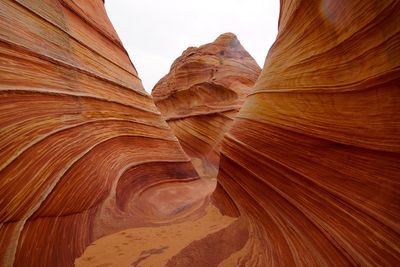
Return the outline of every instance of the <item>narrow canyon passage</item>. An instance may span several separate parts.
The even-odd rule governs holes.
[[[260,69],[255,61],[242,46],[236,36],[231,33],[224,33],[213,42],[197,48],[193,47],[189,48],[174,62],[169,73],[157,83],[152,93],[157,106],[177,137],[184,150],[191,157],[191,161],[201,179],[185,182],[169,182],[164,180],[159,184],[154,184],[143,190],[135,197],[131,197],[125,209],[132,211],[132,220],[137,221],[139,228],[130,228],[95,240],[75,262],[75,266],[184,266],[188,265],[201,266],[222,261],[226,258],[244,246],[246,231],[236,217],[223,216],[211,201],[211,195],[216,188],[220,149],[220,142],[259,75]],[[185,257],[180,257],[180,251],[185,249],[191,251],[190,246],[199,247],[194,242],[204,243],[208,250],[213,246],[207,243],[207,236],[224,236],[227,242],[236,242],[238,246],[225,245],[225,255],[211,256],[211,252],[201,255],[202,249],[197,248],[190,252],[184,252]],[[204,257],[203,262],[197,259]]]
[[[145,92],[138,74],[122,43],[107,16],[103,0],[1,0],[0,5],[0,267],[141,266],[248,266],[252,267],[325,266],[400,266],[400,1],[392,0],[281,0],[278,35],[261,69],[233,33],[223,33],[210,43],[186,49],[172,64],[170,70],[154,87],[151,95]]]
[[[145,190],[139,200],[134,202],[134,205],[146,210],[146,220],[152,221],[150,226],[126,229],[122,231],[100,238],[87,247],[82,256],[75,260],[75,266],[164,266],[175,255],[195,240],[200,240],[211,234],[215,233],[232,225],[236,218],[224,216],[210,202],[210,196],[216,186],[216,180],[207,179],[203,178],[192,182],[182,183],[167,183]]]

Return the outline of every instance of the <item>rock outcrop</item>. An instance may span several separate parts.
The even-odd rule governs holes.
[[[211,177],[216,177],[218,171],[220,142],[227,131],[235,116],[258,77],[261,70],[255,61],[243,47],[235,35],[231,33],[224,33],[213,42],[199,47],[190,47],[172,64],[170,72],[157,83],[153,89],[152,94],[155,103],[177,137],[186,153],[190,156],[199,173]]]
[[[57,0],[35,1],[28,0],[0,1],[0,236],[0,266],[72,266],[75,260],[92,241],[106,234],[128,227],[158,223],[160,218],[166,223],[177,216],[183,219],[193,206],[200,206],[213,186],[196,181],[197,188],[204,188],[203,193],[194,198],[187,184],[174,181],[193,181],[198,178],[189,158],[184,152],[165,121],[161,117],[150,96],[145,93],[136,71],[106,15],[103,0]],[[157,199],[147,197],[149,191],[162,197],[163,207],[157,206]],[[172,186],[172,192],[167,189],[168,184]]]
[[[153,94],[158,107],[144,91],[136,72],[106,15],[102,1],[66,0],[4,0],[0,5],[0,266],[123,266],[398,266],[400,261],[400,20],[400,2],[393,0],[316,1],[306,0],[281,0],[278,38],[268,54],[264,68],[251,93],[249,87],[256,77],[257,67],[246,67],[247,52],[238,62],[226,59],[228,52],[216,57],[213,51],[219,51],[215,44],[210,46],[210,62],[230,62],[222,73],[235,73],[236,67],[243,68],[241,75],[220,79],[217,85],[204,77],[212,77],[213,65],[195,63],[176,73],[174,86],[166,84]],[[157,108],[169,122],[189,118],[196,114],[236,112],[247,94],[245,102],[222,140],[217,186],[209,203],[209,196],[216,185],[209,179],[200,179],[191,162]],[[186,150],[214,167],[217,156],[211,156],[190,143],[201,135],[191,130],[188,139],[179,136]],[[214,155],[221,138],[203,141]],[[223,35],[216,43],[235,40],[232,35]],[[205,121],[204,129],[216,127],[217,123]],[[185,126],[173,127],[178,134]],[[194,87],[187,84],[188,72]],[[196,124],[190,121],[189,130]]]
[[[221,191],[232,199],[248,228],[250,235],[241,253],[237,253],[228,260],[235,266],[398,266],[400,259],[400,37],[400,1],[328,1],[282,0],[278,38],[270,50],[260,77],[223,141],[218,179],[220,186],[215,202],[221,204]],[[220,205],[225,212],[232,211],[232,204],[229,200],[229,205]]]

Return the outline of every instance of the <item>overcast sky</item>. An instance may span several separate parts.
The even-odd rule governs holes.
[[[244,47],[256,60],[262,68],[268,50],[276,38],[279,13],[279,0],[204,0],[200,1],[186,0],[141,0],[137,1],[127,0],[105,0],[106,8],[109,16],[132,61],[136,68],[147,92],[150,92],[157,81],[167,74],[173,61],[189,46],[197,46],[214,41],[221,34],[227,32],[234,32]]]

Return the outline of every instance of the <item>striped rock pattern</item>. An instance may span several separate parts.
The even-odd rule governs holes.
[[[0,2],[0,208],[0,266],[98,266],[398,266],[400,261],[400,191],[399,184],[400,162],[400,2],[395,0],[322,0],[281,0],[278,38],[269,52],[263,71],[228,132],[223,138],[217,185],[212,200],[219,210],[206,201],[214,186],[208,179],[197,179],[196,171],[149,96],[145,94],[136,72],[106,16],[102,0],[5,0]],[[170,117],[188,114],[191,106],[177,109],[184,112]],[[165,108],[174,111],[166,101]]]
[[[158,82],[153,89],[152,94],[155,103],[177,137],[186,153],[190,156],[199,173],[212,177],[216,176],[218,170],[220,143],[232,122],[235,115],[243,103],[245,98],[250,92],[261,71],[259,66],[251,56],[243,47],[235,35],[231,33],[226,33],[219,36],[214,42],[197,47],[189,47],[172,65],[169,73]]]
[[[400,260],[400,13],[400,2],[392,0],[377,1],[369,0],[341,1],[281,0],[278,38],[268,54],[264,68],[255,86],[254,92],[250,94],[223,141],[218,179],[220,186],[215,201],[226,212],[239,212],[249,230],[249,238],[241,251],[231,256],[228,266],[399,266]],[[220,202],[224,197],[229,196],[230,201]]]
[[[150,188],[154,191],[154,185],[177,181],[191,181],[199,177],[166,122],[162,118],[150,96],[145,93],[136,71],[106,15],[103,0],[19,0],[13,1],[5,0],[0,3],[0,266],[72,266],[76,257],[83,253],[84,248],[94,240],[106,234],[135,225],[149,225],[161,216],[165,222],[176,215],[184,217],[184,212],[193,204],[200,205],[198,199],[191,199],[185,203],[174,203],[176,209],[171,208],[160,210],[148,201],[153,200],[140,195]],[[173,194],[162,203],[168,207],[169,200],[174,198]],[[179,192],[190,190],[184,188]]]

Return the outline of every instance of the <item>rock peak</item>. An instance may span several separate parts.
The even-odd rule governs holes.
[[[233,33],[229,32],[225,32],[227,33],[224,33],[219,36],[218,37],[216,40],[216,41],[220,39],[237,39],[237,36]]]
[[[191,158],[198,173],[207,177],[216,177],[219,164],[220,148],[219,144],[233,121],[233,118],[250,92],[258,77],[261,70],[256,62],[240,44],[235,35],[231,33],[226,33],[219,36],[214,42],[203,45],[197,48],[190,47],[183,52],[182,56],[176,59],[169,73],[156,84],[152,92],[153,98],[157,107],[170,126],[181,143],[184,150]],[[237,44],[240,46],[231,46]]]
[[[228,32],[220,35],[214,42],[215,44],[228,45],[232,47],[234,47],[238,45],[240,43],[236,35],[230,32]]]

